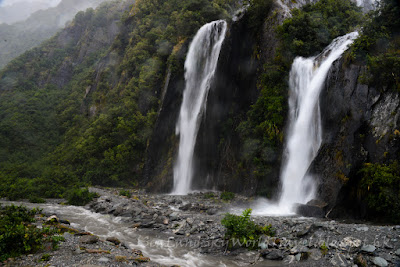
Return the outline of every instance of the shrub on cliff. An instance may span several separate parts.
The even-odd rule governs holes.
[[[380,218],[384,217],[394,222],[399,223],[400,221],[400,168],[399,163],[396,161],[388,165],[375,163],[376,164],[366,163],[360,171],[363,175],[360,186],[368,208],[372,216],[378,215]]]
[[[295,55],[308,57],[319,53],[335,38],[345,34],[352,30],[356,25],[361,24],[362,16],[361,9],[352,1],[342,0],[321,0],[313,4],[308,4],[299,9],[292,10],[292,17],[284,21],[283,25],[278,27],[278,31],[283,40],[284,50]]]
[[[355,41],[349,54],[350,58],[353,62],[367,63],[367,71],[363,76],[361,80],[367,84],[375,87],[381,90],[396,90],[400,93],[400,41],[398,37],[400,33],[400,2],[395,0],[382,0],[379,4],[378,9],[370,14],[363,28],[362,33]]]

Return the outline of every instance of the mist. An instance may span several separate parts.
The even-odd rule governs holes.
[[[95,8],[103,2],[108,0],[15,0],[14,0],[0,0],[0,69],[13,59],[30,49],[39,45],[44,41],[52,37],[69,23],[79,11],[83,11],[89,8]]]
[[[33,13],[39,10],[44,10],[53,7],[57,6],[62,0],[4,0],[0,2],[0,23],[12,24],[16,22],[25,20]]]

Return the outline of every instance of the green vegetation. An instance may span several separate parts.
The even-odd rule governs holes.
[[[138,0],[131,6],[118,0],[102,4],[97,10],[89,9],[85,12],[79,12],[69,27],[39,47],[27,52],[13,61],[0,72],[0,196],[13,200],[22,198],[45,197],[67,197],[65,192],[72,188],[93,185],[134,187],[142,177],[146,151],[158,111],[161,88],[167,68],[171,69],[173,75],[182,75],[184,57],[176,55],[187,46],[191,38],[202,25],[210,21],[228,17],[235,7],[236,0],[198,0],[182,1]],[[113,25],[118,20],[122,31],[114,38],[98,40],[96,33],[103,32],[105,36],[113,36]]]
[[[306,5],[300,9],[296,9],[292,11],[293,16],[285,21],[278,29],[283,41],[283,52],[306,57],[317,54],[323,50],[334,38],[341,36],[349,32],[362,21],[362,15],[360,10],[353,1],[341,0],[321,0],[313,4]]]
[[[212,192],[208,192],[204,194],[204,198],[207,199],[211,199],[215,198],[215,194]]]
[[[280,42],[274,59],[264,64],[263,68],[259,72],[257,86],[260,92],[256,101],[247,113],[247,118],[241,121],[237,128],[242,142],[242,156],[240,166],[245,169],[250,169],[255,177],[261,180],[270,175],[280,157],[288,108],[287,104],[288,92],[288,78],[291,65],[295,56],[311,56],[319,53],[335,38],[348,32],[359,24],[362,16],[361,11],[353,2],[345,0],[322,0],[314,4],[308,4],[299,9],[293,10],[293,16],[285,20],[283,24],[276,29]],[[253,1],[254,6],[261,2],[266,5],[268,1]],[[249,17],[257,17],[259,15],[250,13],[255,11],[250,10]],[[264,10],[264,16],[269,13]]]
[[[36,209],[30,210],[22,206],[12,206],[0,206],[0,261],[3,261],[11,257],[15,257],[24,254],[36,252],[42,248],[44,243],[50,241],[53,249],[57,249],[58,243],[63,240],[55,234],[59,231],[46,227],[40,229],[33,225],[35,215],[41,211]]]
[[[360,185],[362,192],[371,216],[388,219],[396,223],[400,223],[400,168],[399,163],[396,161],[388,165],[375,163],[376,164],[366,163],[360,171],[363,176]]]
[[[328,246],[327,248],[325,241],[320,247],[321,253],[325,256],[326,255],[328,251]]]
[[[237,0],[136,0],[132,6],[118,0],[77,14],[72,24],[39,47],[31,50],[14,60],[0,72],[0,196],[12,200],[26,198],[33,202],[40,202],[49,197],[67,198],[69,204],[84,205],[94,197],[85,187],[92,185],[113,186],[133,188],[142,181],[146,154],[160,107],[161,93],[167,73],[178,80],[182,79],[185,54],[192,37],[203,24],[218,19],[227,19],[238,6]],[[362,25],[363,31],[347,56],[348,62],[367,65],[368,69],[363,78],[368,83],[380,89],[400,90],[399,3],[394,0],[383,0],[378,11],[372,13],[363,21],[360,10],[350,0],[323,0],[293,11],[293,16],[276,29],[278,40],[274,58],[259,66],[257,81],[259,94],[250,108],[233,115],[225,122],[227,131],[237,131],[231,146],[238,144],[230,168],[239,175],[256,177],[260,182],[273,173],[280,158],[287,114],[288,78],[291,64],[296,55],[309,56],[317,54],[334,38]],[[394,198],[398,175],[389,166],[374,164],[363,170],[364,190],[374,193],[366,199],[370,209],[380,214]],[[267,17],[276,20],[271,11],[273,0],[245,0],[249,7],[244,19],[254,38],[259,38],[257,45],[251,48],[256,59],[263,60],[261,38]],[[251,228],[252,237],[262,231],[250,223],[250,211],[242,217],[231,215],[223,223],[235,220]],[[233,193],[223,192],[220,198],[228,201],[234,197]],[[250,241],[250,236],[243,236],[233,229],[231,235]],[[121,190],[120,195],[129,195]],[[215,196],[206,193],[206,198]],[[115,30],[117,24],[121,31]]]
[[[29,199],[29,202],[34,203],[44,203],[47,202],[43,199],[39,197],[35,196],[31,196]]]
[[[365,24],[361,35],[354,43],[351,50],[350,57],[354,62],[367,63],[367,71],[362,80],[368,84],[384,90],[388,89],[400,91],[400,41],[399,37],[400,31],[400,3],[395,0],[382,0],[378,9],[370,14],[368,19]]]
[[[87,188],[74,188],[76,189],[71,189],[71,190],[67,192],[67,203],[71,205],[82,206],[86,205],[87,204],[91,201],[94,199],[92,198],[98,197],[98,194],[90,192],[89,191]]]
[[[260,28],[263,24],[266,18],[266,16],[272,7],[275,1],[271,0],[246,0],[242,2],[244,5],[248,5],[247,11],[246,12],[248,17],[248,21],[247,21],[249,29],[250,29],[255,33],[260,30]]]
[[[41,261],[49,261],[51,259],[51,255],[47,253],[43,254],[40,260]]]
[[[128,190],[120,190],[119,195],[121,196],[125,196],[129,198],[131,197],[131,192]]]
[[[239,246],[246,247],[250,249],[255,249],[258,247],[261,235],[274,236],[274,231],[271,225],[268,225],[263,227],[254,223],[250,218],[252,210],[250,209],[246,209],[241,216],[231,214],[227,213],[220,223],[225,227],[226,232],[224,237],[229,240],[229,246],[232,247],[239,245]]]
[[[229,201],[233,199],[234,199],[235,195],[233,192],[229,192],[226,191],[222,192],[220,198],[225,201]]]

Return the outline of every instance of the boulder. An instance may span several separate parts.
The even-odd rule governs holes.
[[[384,259],[380,257],[374,257],[372,260],[372,261],[375,265],[380,267],[384,267],[388,266],[388,262]]]
[[[99,241],[99,237],[94,235],[83,235],[85,236],[81,236],[79,240],[81,242],[79,243],[88,244],[93,244],[98,242]]]
[[[192,208],[192,204],[190,203],[184,205],[180,207],[178,208],[183,211],[187,211]]]
[[[120,240],[115,237],[109,237],[105,240],[108,241],[116,245],[118,245],[122,242]]]
[[[311,217],[322,218],[326,215],[325,214],[324,208],[320,207],[320,206],[305,204],[295,204],[295,210],[297,214],[306,217]]]
[[[373,253],[376,249],[376,247],[372,245],[365,245],[361,247],[361,251],[365,253]]]
[[[284,256],[282,251],[276,249],[272,250],[266,249],[264,249],[260,251],[260,255],[265,259],[272,260],[283,260],[283,258]]]
[[[306,203],[308,205],[320,207],[320,208],[325,209],[328,205],[329,204],[321,200],[313,199]]]

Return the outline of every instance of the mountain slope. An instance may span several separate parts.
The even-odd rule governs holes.
[[[0,24],[0,34],[1,38],[0,43],[0,69],[13,59],[24,52],[40,44],[51,37],[61,29],[80,11],[91,7],[94,8],[106,0],[90,0],[86,1],[70,0],[63,0],[55,7],[37,11],[29,16],[26,20],[11,24]]]

